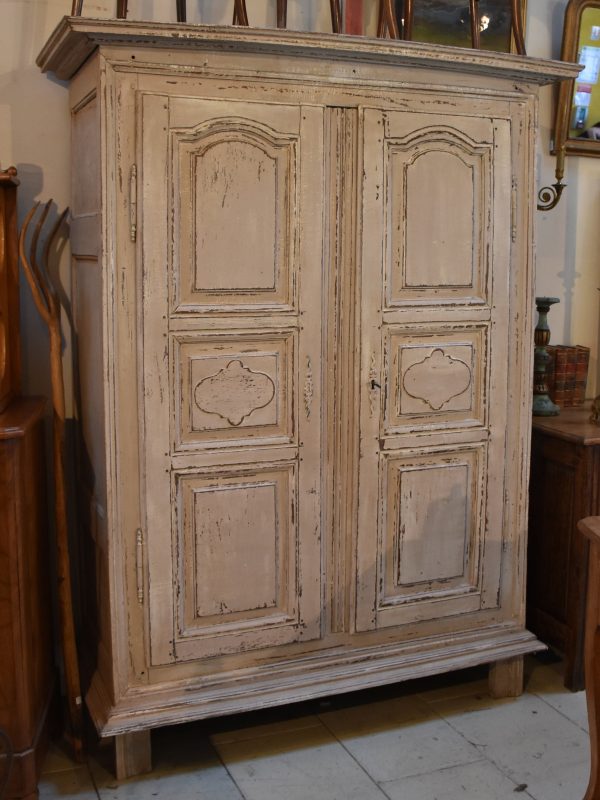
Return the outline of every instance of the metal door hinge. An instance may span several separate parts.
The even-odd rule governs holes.
[[[137,593],[138,602],[143,605],[144,599],[144,581],[143,558],[144,538],[142,529],[138,528],[136,532],[136,571]]]
[[[130,173],[130,194],[129,199],[130,221],[130,238],[132,242],[136,243],[137,231],[137,167],[134,163],[131,168]]]
[[[513,243],[517,241],[517,225],[518,203],[518,190],[517,179],[513,176],[512,180],[511,195],[511,239]]]

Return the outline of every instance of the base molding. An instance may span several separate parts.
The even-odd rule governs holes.
[[[433,637],[424,641],[396,643],[357,648],[343,647],[313,652],[296,658],[202,678],[166,684],[149,684],[132,688],[112,704],[100,674],[96,673],[86,699],[89,711],[101,737],[111,736],[207,718],[255,710],[414,679],[485,664],[512,660],[546,648],[534,635],[522,628],[505,626],[484,631],[480,630],[441,639]]]

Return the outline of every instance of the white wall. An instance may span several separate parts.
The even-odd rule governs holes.
[[[0,0],[0,166],[17,165],[20,179],[20,220],[34,200],[53,197],[60,210],[69,203],[69,118],[66,86],[52,77],[40,73],[34,62],[37,54],[62,15],[70,10],[70,0]],[[557,295],[562,302],[551,310],[550,320],[554,342],[586,344],[593,349],[588,395],[600,391],[597,368],[600,331],[600,193],[600,159],[574,157],[567,160],[566,179],[569,184],[559,206],[551,212],[537,214],[537,294]],[[530,56],[559,57],[565,0],[527,0],[527,48]],[[47,345],[43,328],[24,286],[22,308],[24,391],[48,393]],[[539,185],[554,182],[554,161],[548,154],[552,120],[552,89],[542,89],[538,155]],[[289,27],[330,30],[329,3],[323,0],[289,0]],[[221,0],[188,0],[189,22],[229,23],[232,3]],[[173,20],[175,0],[130,0],[130,18]],[[251,0],[247,3],[253,25],[275,24],[275,0]],[[89,16],[111,16],[116,0],[84,1],[84,13]],[[68,261],[64,253],[60,276],[68,287]],[[370,13],[369,29],[374,23]],[[67,349],[65,363],[70,363]]]

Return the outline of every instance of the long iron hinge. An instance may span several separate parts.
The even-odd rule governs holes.
[[[138,528],[136,532],[136,570],[137,592],[137,596],[139,604],[143,604],[144,600],[144,586],[143,553],[144,541],[142,528]]]
[[[130,221],[130,238],[132,242],[136,243],[137,231],[137,166],[133,164],[130,171],[130,194],[129,199]]]
[[[511,195],[511,239],[513,243],[517,241],[517,232],[518,196],[517,194],[518,190],[517,179],[513,176],[512,180]]]

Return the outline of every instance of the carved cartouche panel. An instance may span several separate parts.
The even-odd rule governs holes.
[[[215,414],[233,426],[239,426],[243,420],[254,412],[267,406],[275,395],[275,386],[271,378],[265,373],[252,371],[239,360],[234,360],[214,375],[202,379],[195,387],[194,398],[199,409],[206,413]]]
[[[294,416],[292,412],[294,359],[296,332],[287,331],[239,335],[235,340],[228,334],[181,335],[174,338],[174,360],[177,378],[173,386],[176,413],[175,428],[175,448],[187,450],[204,445],[246,443],[291,443],[294,437]]]
[[[452,400],[464,394],[471,384],[472,375],[471,369],[465,362],[446,353],[441,348],[436,348],[421,361],[414,364],[404,373],[403,382],[404,392],[411,397],[421,401],[433,411],[438,411],[444,407],[449,405]]]
[[[391,401],[386,404],[385,432],[390,434],[408,426],[412,428],[436,426],[445,429],[469,426],[484,426],[487,422],[486,393],[485,389],[488,333],[488,324],[475,325],[448,325],[427,331],[420,329],[403,329],[393,326],[389,327],[386,366],[386,386],[391,394]]]
[[[388,140],[386,155],[386,179],[389,219],[387,248],[388,280],[388,306],[424,301],[483,302],[486,294],[488,223],[491,204],[491,144],[479,144],[463,132],[450,127],[432,126],[414,134]]]
[[[233,117],[204,123],[191,131],[174,131],[173,136],[173,165],[180,188],[174,211],[174,260],[175,311],[216,310],[246,310],[251,307],[288,309],[294,305],[292,275],[295,268],[295,226],[290,211],[295,207],[297,144],[297,137],[281,134],[267,126]]]

